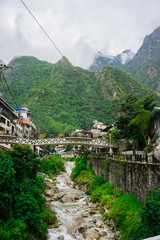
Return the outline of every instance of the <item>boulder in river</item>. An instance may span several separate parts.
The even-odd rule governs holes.
[[[101,238],[100,237],[99,233],[95,231],[92,229],[87,229],[87,232],[86,230],[85,235],[86,239],[92,240],[97,239]]]
[[[51,188],[51,190],[49,189],[45,191],[45,195],[49,197],[50,197],[54,196],[54,192]]]
[[[64,236],[62,235],[61,234],[58,238],[58,240],[64,240]]]

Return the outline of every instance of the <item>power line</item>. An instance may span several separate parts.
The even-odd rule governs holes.
[[[73,71],[78,74],[78,73],[73,66],[62,53],[55,43],[53,41],[49,35],[42,26],[36,18],[31,11],[24,2],[25,1],[21,0],[22,3],[27,10],[36,22],[47,37],[50,41],[52,44],[56,49],[68,65],[71,69],[72,68]]]
[[[4,73],[3,72],[1,73],[6,84],[12,98],[16,108],[18,108],[17,105],[17,104],[11,90],[5,77]]]
[[[21,0],[22,3],[33,18],[36,22],[47,37],[50,41],[54,47],[55,47],[62,57],[64,57],[62,53],[56,45],[48,34],[39,22],[29,9],[26,5],[23,0]]]

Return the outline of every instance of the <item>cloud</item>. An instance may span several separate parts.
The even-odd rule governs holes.
[[[155,28],[159,26],[160,20],[160,0],[129,0],[68,0],[36,0],[32,1],[28,0],[23,0],[64,55],[74,64],[86,68],[92,62],[94,54],[99,50],[105,54],[116,55],[126,49],[130,49],[135,52],[139,49],[145,36],[151,33]],[[31,55],[47,61],[54,62],[58,61],[61,57],[57,51],[47,38],[29,13],[25,8],[20,0],[6,0],[1,3],[0,13],[1,15],[0,30],[1,34],[0,43],[0,58],[7,62],[16,55]]]

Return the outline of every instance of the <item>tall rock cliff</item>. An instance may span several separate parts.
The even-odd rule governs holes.
[[[122,66],[122,68],[129,72],[141,83],[146,87],[150,88],[158,92],[160,92],[160,27],[156,28],[151,34],[146,36],[144,40],[142,45],[134,57],[133,60],[128,63],[124,66]]]

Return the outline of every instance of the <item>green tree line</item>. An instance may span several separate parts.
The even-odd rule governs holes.
[[[38,158],[37,154],[32,151],[29,146],[14,145],[13,149],[4,152],[0,151],[0,220],[0,239],[5,240],[11,240],[33,239],[37,240],[42,239],[47,239],[47,232],[48,224],[53,224],[56,219],[54,214],[49,210],[45,204],[45,199],[42,195],[46,187],[43,177],[37,175],[37,172],[40,171],[47,173],[47,168],[50,169],[50,175],[51,175],[64,169],[64,165],[62,161],[59,157],[52,157],[44,159],[44,162]]]

